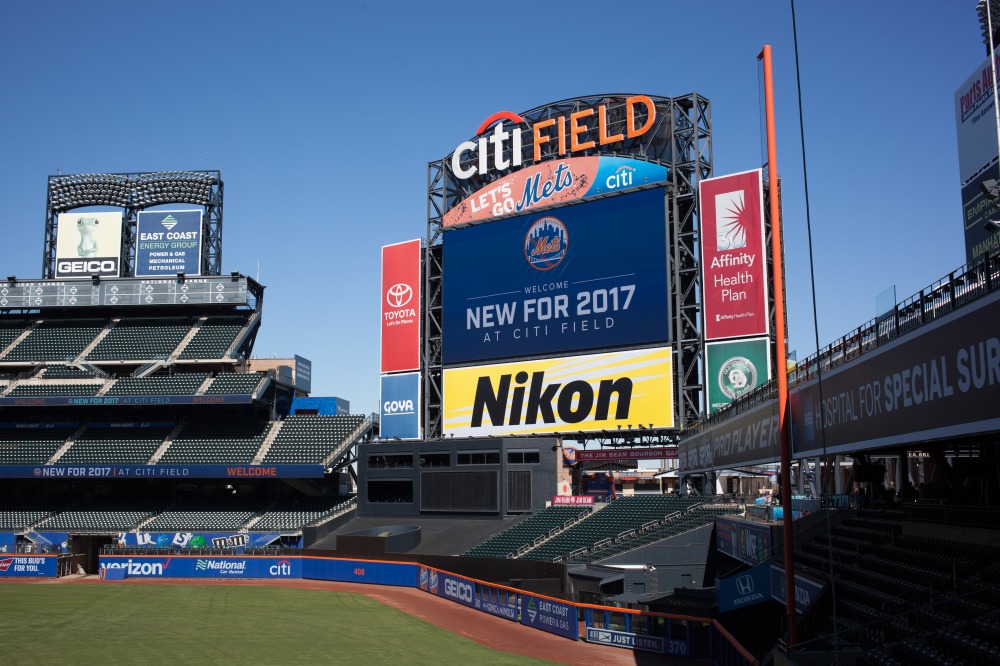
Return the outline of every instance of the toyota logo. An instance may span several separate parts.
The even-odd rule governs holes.
[[[401,282],[390,287],[386,293],[386,300],[389,306],[396,308],[402,307],[409,303],[413,294],[413,289],[407,284]]]

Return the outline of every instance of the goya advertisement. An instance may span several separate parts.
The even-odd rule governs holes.
[[[443,241],[445,280],[443,292],[443,360],[446,365],[628,345],[666,342],[669,338],[667,246],[663,190],[654,189],[447,232]]]
[[[511,435],[608,430],[640,424],[663,428],[674,427],[671,348],[654,348],[463,368],[445,368],[444,373],[444,433],[458,436]]]

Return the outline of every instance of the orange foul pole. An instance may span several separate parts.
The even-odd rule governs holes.
[[[779,427],[781,498],[783,509],[783,548],[785,567],[786,614],[788,618],[788,642],[790,651],[797,642],[795,596],[792,510],[791,503],[792,490],[790,469],[791,459],[788,414],[787,352],[786,347],[785,310],[783,278],[783,255],[780,210],[774,112],[773,80],[771,47],[766,44],[758,57],[763,62],[768,164],[771,233],[772,267],[775,320],[778,419]]]

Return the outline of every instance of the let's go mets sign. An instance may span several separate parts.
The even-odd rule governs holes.
[[[582,355],[549,359],[448,369],[444,369],[444,433],[458,436],[513,435],[610,430],[633,425],[669,428],[674,426],[671,348],[657,348]]]

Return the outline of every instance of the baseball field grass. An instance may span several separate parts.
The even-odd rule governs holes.
[[[361,595],[314,590],[261,587],[199,586],[136,586],[110,585],[9,585],[0,587],[3,619],[0,661],[6,664],[414,664],[542,664],[551,663],[493,650]]]

